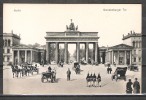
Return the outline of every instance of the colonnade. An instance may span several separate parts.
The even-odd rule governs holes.
[[[33,61],[37,61],[38,59],[37,55],[37,51],[31,50],[21,50],[17,49],[19,50],[13,50],[13,60],[14,64],[22,64],[20,63],[25,62],[32,63]],[[24,60],[25,61],[22,61],[22,57]],[[16,61],[16,59],[17,59],[17,60]]]
[[[75,42],[76,46],[76,61],[79,62],[80,62],[80,44],[83,43],[85,44],[85,46],[86,54],[85,52],[86,57],[85,57],[87,62],[88,62],[89,56],[89,42]],[[99,53],[98,48],[98,42],[92,42],[93,44],[94,56],[93,54],[94,58],[93,56],[94,59],[94,62],[98,62],[98,51]],[[49,64],[50,62],[50,44],[54,42],[46,42],[46,59]],[[65,48],[64,57],[64,61],[67,65],[68,61],[68,44],[71,42],[64,42],[64,50]],[[59,43],[61,42],[55,42],[56,47],[55,52],[55,60],[57,64],[59,61],[59,55],[58,57],[59,53]]]
[[[126,66],[127,63],[131,64],[132,60],[132,51],[130,50],[111,50],[113,51],[108,51],[108,55],[107,55],[110,63],[113,64],[114,64],[114,62],[117,64],[125,64]]]

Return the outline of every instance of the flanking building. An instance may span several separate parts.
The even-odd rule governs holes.
[[[110,62],[112,64],[116,63],[117,64],[121,65],[134,64],[141,65],[142,53],[142,46],[141,48],[142,41],[142,37],[141,39],[142,34],[140,33],[135,33],[134,31],[132,32],[131,30],[131,32],[124,36],[124,34],[122,39],[123,41],[123,43],[121,44],[119,44],[115,46],[109,47],[106,52],[106,62]]]
[[[21,37],[13,33],[13,30],[12,33],[3,33],[3,65],[16,64],[20,64],[26,62],[30,63],[35,62],[42,64],[46,63],[45,62],[45,48],[39,47],[34,47],[23,44],[20,43],[21,38],[19,38]]]
[[[21,40],[20,36],[13,33],[13,31],[10,33],[3,33],[3,65],[7,65],[12,63],[13,62],[13,58],[12,53],[13,53],[12,48],[13,46],[18,45],[20,44],[20,40]]]

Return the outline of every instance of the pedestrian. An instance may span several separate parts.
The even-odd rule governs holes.
[[[133,84],[133,90],[134,88],[133,93],[138,94],[136,93],[140,93],[140,85],[138,81],[137,82],[137,78],[135,78],[135,82]]]
[[[52,70],[50,66],[48,68],[48,72],[52,72],[50,71]]]
[[[109,66],[107,69],[107,73],[109,74]]]
[[[70,79],[71,72],[69,68],[68,67],[67,76],[67,81],[71,80]]]
[[[93,77],[93,86],[96,87],[95,81],[96,83],[96,76],[94,72]]]
[[[131,80],[130,78],[126,85],[126,93],[131,94],[132,94],[132,90],[133,92],[132,87],[133,82],[132,84]]]
[[[112,70],[111,66],[109,69],[109,74],[111,74]]]
[[[113,65],[116,67],[116,63],[114,61]]]
[[[102,87],[101,86],[101,79],[100,72],[97,77],[97,80],[98,86]]]

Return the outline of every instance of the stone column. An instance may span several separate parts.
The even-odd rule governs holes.
[[[85,46],[86,48],[86,60],[88,64],[88,58],[89,54],[88,56],[89,50],[89,43],[87,41]]]
[[[55,55],[56,64],[58,64],[58,56],[59,48],[59,44],[60,43],[56,42],[56,46]]]
[[[13,59],[15,59],[14,50],[12,50],[12,64],[15,64],[15,60]]]
[[[111,51],[112,59],[112,65],[114,61],[114,55],[113,51]]]
[[[76,54],[77,58],[77,62],[80,62],[79,52],[80,50],[80,43],[78,41],[76,45],[77,53]]]
[[[117,63],[119,66],[119,52],[120,54],[119,50],[117,53],[117,57],[118,61],[117,59],[118,63]]]
[[[98,61],[98,44],[99,43],[95,42],[95,63],[99,62]]]
[[[64,45],[65,53],[64,59],[66,64],[68,64],[68,43],[66,41]]]
[[[25,50],[25,62],[27,62],[27,50]]]
[[[30,63],[32,63],[33,60],[31,59],[33,59],[32,56],[33,58],[32,51],[33,50],[30,51],[31,57]]]
[[[49,65],[50,63],[50,43],[48,42],[46,42],[46,60]]]
[[[125,66],[126,64],[127,59],[126,55],[127,51],[125,51]]]
[[[108,51],[108,60],[110,64],[110,51]]]
[[[18,62],[16,63],[20,64],[20,51],[18,49],[17,54],[18,52],[17,58],[18,56]]]
[[[92,60],[94,60],[95,63],[95,43],[93,43],[93,49]]]
[[[132,63],[132,51],[130,51],[130,66]]]

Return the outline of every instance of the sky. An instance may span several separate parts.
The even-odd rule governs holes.
[[[43,45],[46,43],[45,38],[46,32],[64,32],[66,29],[66,25],[70,25],[70,19],[72,19],[76,27],[78,24],[78,30],[81,32],[98,32],[98,36],[100,37],[98,42],[100,47],[101,46],[113,46],[122,43],[122,38],[123,34],[127,34],[132,30],[133,30],[137,33],[141,33],[141,4],[109,4],[4,4],[3,13],[3,32],[6,33],[11,33],[12,29],[14,34],[20,34],[21,38],[21,43],[26,44],[31,44],[38,43]],[[110,11],[107,9],[116,9],[116,11]]]

